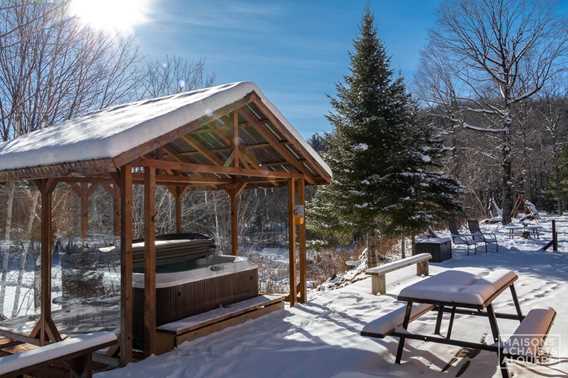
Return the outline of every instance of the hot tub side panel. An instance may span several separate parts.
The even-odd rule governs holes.
[[[217,308],[222,305],[226,305],[241,301],[258,295],[258,269],[255,268],[213,278],[206,279],[177,286],[156,289],[157,315],[157,326]],[[134,293],[134,326],[135,345],[143,345],[144,292],[143,288],[135,288]]]

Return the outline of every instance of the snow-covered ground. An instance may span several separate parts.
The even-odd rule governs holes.
[[[359,333],[368,322],[388,312],[398,305],[395,298],[401,288],[420,279],[415,276],[415,267],[410,267],[387,275],[387,295],[375,296],[370,293],[371,282],[368,278],[338,289],[311,293],[309,303],[284,310],[183,345],[172,352],[159,356],[154,356],[120,369],[98,374],[97,377],[158,377],[162,378],[191,377],[236,377],[251,378],[264,377],[357,378],[380,377],[500,377],[494,353],[475,351],[463,348],[413,341],[407,342],[402,365],[393,364],[398,339],[389,337],[381,340],[361,337]],[[490,226],[498,231],[502,252],[467,256],[461,251],[455,252],[453,259],[431,266],[431,274],[454,268],[479,267],[490,270],[502,268],[515,270],[520,277],[516,285],[522,308],[525,313],[532,308],[552,306],[559,312],[550,335],[559,335],[561,339],[560,347],[554,349],[549,363],[544,366],[532,366],[510,365],[510,371],[521,377],[568,377],[568,253],[539,252],[545,240],[528,241],[518,238],[510,240],[498,226]],[[476,342],[490,339],[490,330],[487,318],[456,315],[453,337]],[[411,324],[411,329],[426,333],[433,333],[435,313],[429,313]],[[498,312],[514,312],[514,305],[507,291],[496,300],[495,307]],[[519,325],[517,321],[499,320],[502,334],[510,333]],[[568,230],[568,223],[563,223],[561,232]],[[446,316],[442,332],[448,322]]]

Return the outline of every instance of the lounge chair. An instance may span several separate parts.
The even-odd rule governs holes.
[[[474,252],[476,255],[477,246],[477,242],[473,239],[472,235],[460,233],[459,228],[454,220],[449,222],[449,227],[453,244],[456,245],[466,245],[466,254],[469,255],[470,250],[470,246],[474,246]]]
[[[486,232],[482,232],[480,228],[479,222],[476,220],[468,220],[468,225],[473,241],[480,243],[484,243],[486,254],[488,251],[488,245],[493,243],[496,247],[497,252],[499,252],[499,245],[497,241],[496,235],[494,233]]]

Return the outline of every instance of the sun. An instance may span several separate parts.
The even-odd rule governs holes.
[[[148,15],[149,0],[72,0],[69,7],[69,11],[72,16],[76,17],[84,24],[95,29],[107,32],[116,33],[133,33],[134,27],[147,21]]]

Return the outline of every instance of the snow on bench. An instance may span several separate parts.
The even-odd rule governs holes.
[[[523,357],[531,359],[537,358],[540,350],[549,332],[556,315],[555,310],[550,307],[543,309],[532,309],[522,321],[511,337],[502,344],[504,354],[516,357]]]
[[[167,352],[187,341],[191,341],[201,337],[207,336],[213,333],[242,323],[246,321],[258,318],[267,314],[284,308],[284,296],[272,295],[262,295],[221,307],[199,314],[195,315],[159,326],[157,334],[158,339],[156,353],[159,354]]]
[[[221,307],[176,321],[164,324],[158,327],[159,331],[178,334],[185,333],[236,316],[261,307],[265,307],[283,301],[284,296],[270,295],[263,295]]]
[[[417,263],[417,275],[429,275],[428,261],[433,257],[428,253],[422,253],[416,255],[392,262],[376,267],[371,268],[366,270],[366,274],[371,275],[372,277],[372,294],[386,294],[386,282],[385,277],[386,273],[394,271]]]
[[[402,305],[394,310],[374,320],[366,325],[360,333],[363,336],[381,338],[383,338],[393,332],[398,327],[402,326],[404,320],[406,305]],[[411,313],[410,321],[413,321],[434,308],[434,306],[430,304],[414,304]]]
[[[6,356],[0,357],[0,376],[17,373],[49,362],[92,352],[110,345],[117,341],[116,335],[112,332],[99,332],[69,337],[62,341],[50,344],[31,350]]]

